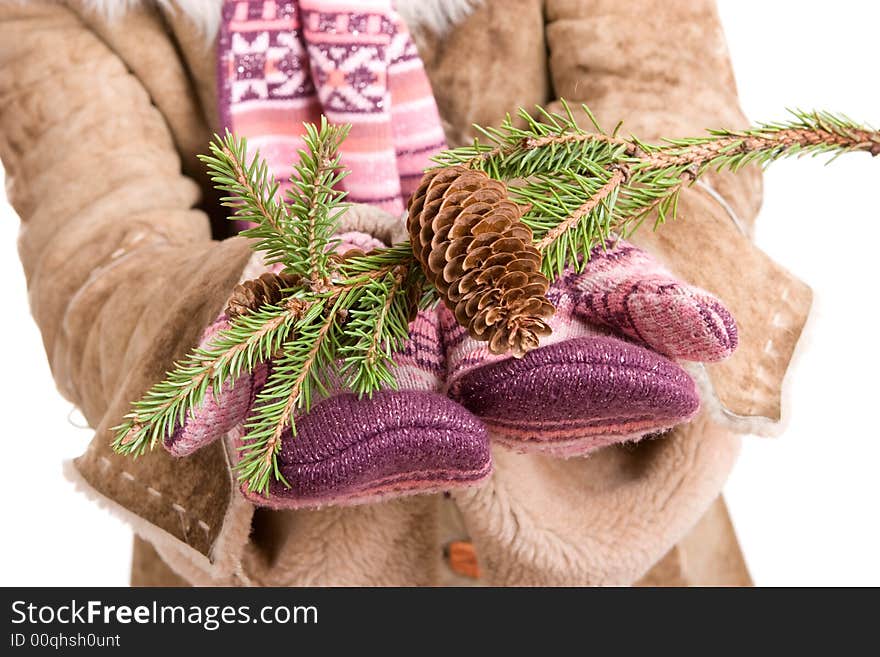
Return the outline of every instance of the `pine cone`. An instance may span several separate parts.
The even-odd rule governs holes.
[[[474,339],[488,342],[491,353],[502,354],[512,351],[517,358],[538,346],[539,338],[550,334],[551,330],[545,321],[555,310],[545,295],[549,285],[548,279],[540,272],[541,254],[532,244],[532,232],[522,221],[522,208],[508,198],[505,185],[480,172],[457,165],[428,171],[410,200],[408,226],[413,252],[421,264],[428,279],[438,290],[445,304]]]
[[[283,298],[282,290],[293,287],[299,284],[301,277],[294,274],[266,272],[257,278],[243,282],[235,287],[226,308],[226,315],[231,319],[258,309],[264,305],[274,305],[279,303]]]

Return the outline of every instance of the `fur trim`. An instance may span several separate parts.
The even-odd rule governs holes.
[[[484,0],[397,0],[395,4],[398,12],[412,32],[423,31],[440,34],[445,33],[448,29],[464,19],[481,4]]]
[[[188,16],[197,26],[200,31],[209,39],[213,39],[219,28],[222,4],[220,0],[149,0],[161,6],[165,11],[181,12]],[[82,0],[87,8],[101,15],[109,21],[117,20],[132,8],[142,3],[143,0]]]
[[[484,0],[396,0],[396,8],[411,31],[426,31],[441,34],[466,17]],[[166,10],[181,11],[189,17],[207,37],[212,38],[216,35],[220,20],[221,0],[149,0],[157,3]],[[144,0],[82,0],[89,9],[102,15],[108,20],[116,20]]]

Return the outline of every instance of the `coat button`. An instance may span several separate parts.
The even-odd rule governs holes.
[[[480,575],[475,548],[470,541],[453,541],[444,546],[444,556],[450,569],[456,574],[474,579],[478,579]]]

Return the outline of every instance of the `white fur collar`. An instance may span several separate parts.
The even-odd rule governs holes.
[[[395,4],[398,12],[412,32],[423,30],[428,32],[441,34],[468,16],[484,0],[397,0]]]
[[[219,27],[221,14],[220,10],[222,4],[220,0],[148,0],[174,11],[181,11],[190,17],[205,35],[213,38]],[[82,0],[86,6],[111,21],[120,17],[133,7],[145,1],[143,0]]]
[[[442,33],[467,16],[482,0],[396,0],[396,8],[412,31],[424,30],[435,33]],[[213,37],[219,27],[221,0],[150,0],[168,8],[172,6],[188,15],[206,35]],[[144,0],[84,0],[89,7],[110,19],[117,18]]]

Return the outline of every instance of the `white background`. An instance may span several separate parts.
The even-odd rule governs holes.
[[[756,237],[765,250],[812,286],[817,297],[808,344],[790,378],[790,425],[781,439],[745,438],[742,456],[725,491],[754,580],[760,585],[880,585],[880,530],[878,526],[880,434],[877,427],[879,358],[876,334],[880,320],[876,283],[880,269],[880,209],[877,205],[880,163],[863,154],[843,157],[826,169],[821,162],[804,160],[777,164],[767,173],[765,202]],[[0,378],[3,456],[0,490],[4,542],[0,564],[0,585],[125,585],[128,579],[131,535],[128,528],[74,491],[61,475],[61,461],[80,454],[92,434],[68,423],[69,405],[55,391],[37,330],[28,313],[25,285],[16,254],[17,217],[0,198],[0,276],[2,295],[3,374]],[[880,126],[880,93],[877,86],[877,46],[880,3],[852,0],[834,2],[723,0],[719,3],[746,114],[754,120],[781,118],[785,106],[833,109]]]

